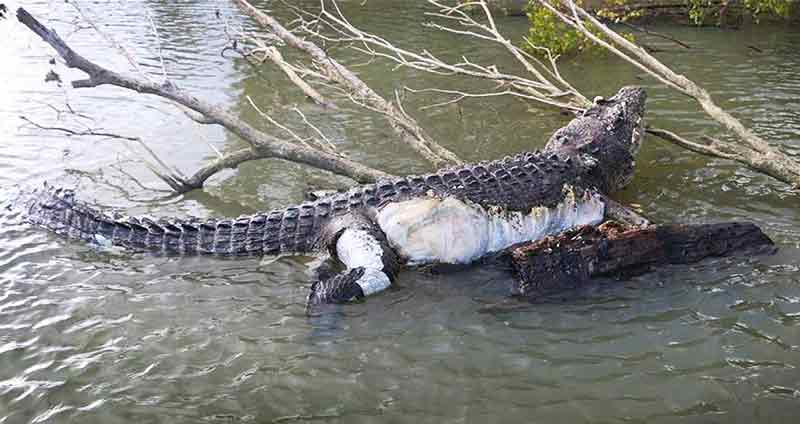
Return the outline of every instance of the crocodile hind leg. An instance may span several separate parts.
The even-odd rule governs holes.
[[[387,289],[391,284],[399,268],[399,256],[389,245],[382,231],[366,214],[356,213],[337,219],[328,224],[323,233],[323,242],[333,256],[347,268],[341,273],[313,282],[307,301],[308,308],[319,304],[344,303],[363,298]]]

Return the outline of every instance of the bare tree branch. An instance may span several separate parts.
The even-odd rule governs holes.
[[[756,171],[764,173],[795,187],[800,187],[800,164],[769,144],[746,127],[736,118],[716,104],[706,90],[684,76],[676,73],[642,48],[626,39],[603,24],[592,15],[575,4],[573,0],[561,0],[562,4],[572,13],[568,15],[544,0],[538,0],[541,5],[547,8],[564,22],[579,31],[584,35],[658,80],[683,94],[696,100],[706,114],[737,137],[738,143],[709,139],[707,144],[692,142],[665,130],[650,129],[649,132],[683,147],[702,154],[734,160],[747,166]],[[594,34],[586,25],[597,29],[616,46]]]
[[[40,124],[30,119],[23,115],[20,115],[19,118],[31,126],[42,130],[59,132],[67,135],[68,136],[91,136],[125,140],[130,141],[140,141],[138,137],[125,136],[114,133],[95,130],[91,128],[88,128],[84,130],[76,130],[65,127],[53,126],[48,126]]]
[[[397,106],[380,96],[350,70],[332,58],[322,49],[312,42],[299,37],[287,29],[271,16],[256,8],[245,0],[235,0],[242,10],[254,19],[258,24],[267,29],[289,46],[307,53],[318,67],[322,69],[326,78],[349,88],[352,96],[364,104],[386,116],[395,131],[407,143],[425,158],[437,167],[462,163],[461,159],[454,153],[435,142],[414,119],[399,110]]]
[[[208,179],[217,173],[225,169],[234,169],[243,163],[254,160],[270,158],[272,156],[266,155],[248,147],[226,154],[219,158],[205,165],[198,170],[191,176],[180,181],[181,189],[175,191],[184,192],[192,189],[201,188]]]
[[[141,138],[132,136],[126,136],[110,132],[100,131],[90,128],[82,130],[76,130],[66,127],[42,125],[24,116],[20,116],[20,119],[24,121],[28,125],[41,130],[58,132],[70,136],[87,136],[100,137],[108,139],[116,139],[128,142],[135,142],[147,152],[155,162],[155,164],[145,159],[144,162],[148,169],[170,186],[174,190],[178,192],[184,192],[198,187],[190,186],[186,184],[187,178],[181,174],[179,170],[169,167]],[[137,184],[141,185],[137,180]]]
[[[141,69],[138,62],[133,55],[124,45],[120,43],[112,36],[100,28],[96,19],[90,17],[77,0],[74,0],[69,3],[78,13],[84,21],[102,37],[125,57],[130,65],[135,69],[137,73],[146,79],[151,80],[147,74]]]
[[[296,107],[292,108],[301,118],[306,125],[316,133],[325,144],[331,153],[336,153],[336,147],[325,134],[321,131],[308,120],[301,110]]]
[[[156,40],[157,46],[157,55],[159,59],[160,67],[161,68],[163,81],[167,81],[168,77],[162,51],[162,45],[160,37],[156,26],[153,20],[150,12],[149,7],[145,6],[146,10],[147,18],[151,28],[153,34]]]
[[[211,104],[181,90],[169,81],[159,84],[123,75],[102,67],[88,60],[73,50],[53,31],[44,26],[23,8],[18,8],[17,19],[57,51],[69,68],[79,69],[87,74],[88,78],[71,82],[74,88],[96,87],[102,85],[112,85],[145,94],[152,94],[172,101],[204,116],[207,123],[219,124],[249,143],[254,151],[258,152],[259,158],[277,158],[305,164],[351,178],[360,182],[369,182],[389,175],[384,172],[357,163],[343,157],[281,140],[259,131],[218,105]]]
[[[528,55],[499,32],[489,7],[485,0],[475,1],[474,5],[479,6],[483,11],[488,24],[480,24],[471,17],[468,13],[463,11],[463,4],[455,7],[445,5],[438,0],[428,0],[428,2],[440,8],[440,13],[435,15],[454,20],[463,27],[476,27],[489,36],[481,37],[500,44],[531,74],[539,81],[548,83],[544,84],[547,91],[546,95],[550,97],[562,96],[565,91],[575,98],[576,103],[585,105],[589,103],[587,99],[565,80],[560,77],[557,72],[553,73],[538,58]],[[448,32],[460,32],[457,30],[442,26],[436,26]],[[559,87],[549,79],[553,78],[564,87]],[[535,91],[528,94],[539,95]]]
[[[337,109],[336,104],[328,100],[317,90],[313,87],[300,76],[297,69],[286,61],[278,49],[274,46],[268,45],[264,39],[249,34],[242,30],[236,31],[236,33],[232,34],[227,22],[225,32],[236,46],[239,38],[255,46],[255,48],[246,51],[240,49],[240,52],[247,58],[252,58],[261,63],[268,59],[284,72],[289,79],[294,84],[315,103],[325,108],[332,109]],[[277,37],[272,36],[268,39],[275,41]]]
[[[579,111],[591,104],[587,99],[559,74],[553,57],[548,65],[514,45],[500,33],[484,0],[448,6],[436,0],[427,1],[437,7],[440,11],[426,14],[437,19],[443,19],[459,27],[455,27],[430,22],[426,26],[447,32],[499,44],[506,50],[532,75],[533,79],[502,72],[494,65],[484,65],[475,63],[464,57],[457,63],[446,62],[426,50],[415,52],[398,47],[380,36],[362,31],[351,24],[342,13],[335,1],[331,2],[335,12],[328,11],[323,1],[321,13],[312,20],[308,21],[300,28],[308,34],[326,41],[358,43],[354,49],[370,56],[388,59],[402,66],[442,76],[458,75],[497,82],[498,88],[506,94],[524,95],[538,102],[566,110]],[[480,6],[487,24],[479,23],[473,15],[462,10],[466,5]],[[316,27],[323,23],[334,35],[326,35]]]
[[[719,148],[719,145],[704,144],[688,140],[670,131],[656,128],[647,128],[646,132],[656,136],[692,151],[698,153],[705,155],[718,157],[733,160],[737,160],[738,156],[742,152],[730,153]]]

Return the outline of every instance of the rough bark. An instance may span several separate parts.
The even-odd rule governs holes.
[[[725,256],[744,249],[772,248],[773,242],[754,224],[737,222],[714,224],[688,225],[659,225],[627,230],[615,223],[608,222],[599,226],[585,226],[554,236],[519,246],[511,250],[512,261],[519,280],[513,292],[523,297],[534,298],[560,290],[577,288],[586,283],[593,277],[609,276],[633,270],[640,271],[650,266],[693,263],[712,256]]]

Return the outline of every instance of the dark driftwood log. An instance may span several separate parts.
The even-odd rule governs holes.
[[[519,279],[513,294],[534,298],[559,290],[577,288],[593,277],[613,275],[654,265],[693,263],[710,256],[723,256],[742,249],[771,247],[774,243],[755,224],[734,222],[729,223],[694,225],[656,225],[643,228],[626,230],[617,224],[609,222],[598,226],[585,226],[537,241],[515,247],[511,252],[513,266]]]

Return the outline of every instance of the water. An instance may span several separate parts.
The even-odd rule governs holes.
[[[486,306],[505,300],[512,279],[504,268],[480,267],[452,273],[404,272],[395,289],[322,318],[307,319],[302,308],[315,258],[248,259],[166,258],[100,251],[0,217],[0,423],[55,422],[108,423],[279,421],[368,422],[792,422],[800,410],[800,331],[800,201],[785,185],[726,161],[707,159],[648,137],[641,153],[635,181],[619,198],[639,205],[659,222],[756,221],[776,242],[780,251],[775,256],[708,260],[692,266],[672,266],[626,281],[605,281],[590,289],[521,310],[499,311]],[[108,87],[76,91],[43,82],[52,52],[11,19],[1,21],[0,112],[0,187],[54,182],[76,187],[81,198],[133,214],[233,216],[300,200],[305,189],[344,186],[348,181],[277,160],[252,163],[213,179],[205,191],[174,198],[144,187],[162,187],[144,166],[142,149],[117,140],[65,136],[23,125],[21,114],[43,125],[86,125],[141,138],[172,164],[188,173],[220,151],[232,151],[242,143],[218,128],[191,123],[177,108],[157,99]],[[158,28],[167,73],[176,83],[267,128],[244,99],[247,94],[276,119],[298,125],[295,104],[354,159],[397,173],[422,172],[429,166],[396,139],[383,119],[346,104],[335,112],[318,110],[271,67],[256,69],[239,60],[219,56],[226,39],[214,12],[236,16],[228,2],[199,1],[85,3],[86,12],[99,16],[104,29],[132,51],[146,72],[159,75],[158,45],[147,20],[148,9]],[[706,86],[715,98],[760,134],[797,156],[800,136],[800,28],[788,25],[759,27],[736,32],[688,28],[657,27],[695,46],[687,51],[662,40],[646,38],[665,62]],[[565,123],[566,117],[513,99],[470,100],[458,105],[418,112],[420,106],[443,101],[441,97],[408,95],[404,103],[436,139],[469,160],[493,158],[541,146],[550,132]],[[611,95],[621,84],[642,84],[648,88],[650,122],[690,135],[719,134],[694,105],[613,58],[589,57],[564,63],[564,72],[588,95]],[[514,63],[493,46],[477,45],[419,27],[422,6],[375,0],[345,3],[353,22],[408,47],[423,46],[453,60],[464,54],[517,72]],[[89,29],[73,30],[74,11],[62,1],[25,3],[62,33],[78,51],[115,69],[130,70],[129,63]],[[379,62],[354,68],[381,93],[408,86],[482,89],[483,83],[434,78]],[[526,30],[525,20],[500,19],[503,29],[516,39]],[[340,48],[331,50],[349,66],[366,60]],[[67,103],[95,121],[55,113]],[[64,82],[81,75],[56,67]],[[288,17],[276,2],[276,14]]]

